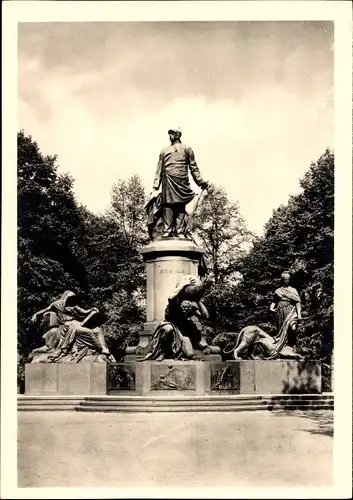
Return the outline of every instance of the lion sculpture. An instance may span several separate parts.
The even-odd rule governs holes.
[[[259,327],[255,325],[251,325],[242,329],[239,334],[232,332],[227,332],[227,335],[236,337],[236,345],[229,350],[223,350],[224,355],[232,355],[236,360],[243,359],[239,356],[245,349],[249,349],[249,353],[250,359],[284,359],[302,359],[303,357],[293,348],[280,341],[280,339],[271,336],[264,331]],[[254,353],[256,347],[258,354]]]

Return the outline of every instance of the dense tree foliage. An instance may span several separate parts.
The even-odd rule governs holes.
[[[65,290],[69,289],[81,295],[84,305],[89,306],[95,305],[106,312],[108,320],[105,326],[108,337],[108,343],[118,357],[122,355],[125,344],[136,339],[136,332],[144,320],[144,292],[145,282],[143,262],[137,251],[138,246],[147,241],[147,233],[143,227],[144,192],[139,178],[135,176],[128,181],[119,181],[113,186],[111,206],[108,212],[97,216],[78,204],[73,193],[73,179],[67,175],[59,174],[55,156],[44,156],[35,141],[21,131],[18,135],[18,345],[21,363],[33,348],[42,344],[41,333],[29,320],[33,313],[44,307]]]
[[[215,285],[226,282],[228,283],[239,278],[239,273],[237,273],[237,261],[244,255],[252,238],[252,234],[248,230],[244,220],[239,211],[238,203],[230,202],[224,189],[214,186],[212,186],[208,193],[203,198],[196,211],[190,219],[191,230],[197,241],[206,251],[209,275],[213,278]]]
[[[269,332],[274,331],[274,324],[269,312],[269,307],[274,290],[279,286],[281,272],[288,269],[293,275],[293,285],[299,290],[303,303],[304,319],[298,331],[298,347],[313,358],[320,358],[328,361],[332,351],[333,333],[333,259],[334,237],[334,154],[328,150],[310,168],[301,181],[302,192],[290,198],[288,205],[279,207],[266,225],[264,236],[253,241],[253,246],[248,254],[237,262],[238,268],[243,277],[241,283],[226,289],[213,300],[211,307],[217,318],[220,329],[238,331],[246,325],[257,324]]]
[[[139,178],[135,175],[127,180],[118,180],[112,185],[111,204],[107,212],[98,216],[76,202],[73,190],[73,179],[68,175],[58,173],[57,157],[43,155],[31,137],[19,132],[18,137],[18,350],[21,363],[33,348],[42,344],[41,335],[28,321],[34,312],[46,305],[65,290],[70,289],[86,298],[84,306],[95,305],[106,312],[108,320],[105,326],[109,345],[116,358],[122,358],[126,345],[137,342],[137,334],[145,319],[145,267],[137,248],[149,242],[146,228],[145,193]],[[287,205],[277,208],[266,225],[264,235],[257,239],[249,232],[236,204],[229,201],[224,190],[214,186],[201,202],[196,213],[189,218],[195,240],[205,248],[209,271],[206,300],[210,313],[208,324],[208,338],[226,345],[228,340],[224,332],[238,331],[246,325],[257,324],[270,333],[276,330],[268,309],[283,270],[292,271],[294,285],[302,297],[304,319],[299,329],[299,348],[313,358],[320,358],[328,364],[333,345],[333,258],[334,224],[334,154],[328,150],[313,164],[300,182],[302,190],[299,195],[291,196]]]
[[[67,175],[58,175],[55,156],[43,156],[40,152],[37,144],[21,131],[18,135],[18,305],[18,341],[21,354],[25,354],[42,342],[38,333],[29,323],[29,319],[33,313],[51,300],[65,289],[80,289],[85,282],[85,270],[77,256],[75,249],[76,240],[83,229],[83,222],[72,189],[73,179]]]
[[[107,342],[112,352],[119,358],[123,353],[123,345],[130,340],[136,339],[136,325],[142,324],[144,316],[144,309],[139,298],[137,290],[142,287],[143,293],[145,284],[143,263],[135,248],[133,248],[127,243],[124,232],[118,222],[110,215],[94,215],[85,208],[81,207],[83,217],[85,225],[85,233],[81,239],[79,249],[82,262],[86,270],[86,280],[87,286],[86,293],[89,298],[89,305],[94,305],[107,314],[108,320],[104,327],[107,337]]]
[[[86,267],[88,271],[92,298],[106,311],[108,318],[105,328],[108,338],[108,343],[112,351],[118,358],[124,355],[125,348],[129,344],[137,343],[137,331],[142,328],[145,317],[145,290],[146,284],[144,263],[137,249],[148,242],[148,238],[146,226],[145,197],[144,189],[138,176],[134,175],[129,180],[119,180],[112,186],[111,205],[104,217],[97,217],[90,214],[91,223],[86,235],[87,245],[87,259]]]

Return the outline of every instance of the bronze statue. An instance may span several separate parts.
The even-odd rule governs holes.
[[[297,290],[289,285],[291,276],[288,272],[284,272],[281,276],[283,285],[276,290],[274,294],[273,301],[270,306],[270,311],[275,313],[278,332],[277,337],[279,341],[289,346],[294,348],[296,343],[296,332],[297,322],[302,319],[301,312],[301,300]]]
[[[153,186],[154,191],[151,194],[150,199],[146,206],[148,217],[148,228],[151,239],[158,237],[187,237],[187,223],[185,206],[194,199],[195,194],[191,189],[189,179],[189,170],[196,184],[204,190],[209,187],[209,183],[203,180],[196,162],[194,153],[191,147],[184,145],[180,139],[182,134],[179,129],[170,129],[168,132],[171,145],[163,149],[160,154]]]
[[[301,359],[304,357],[295,351],[295,349],[278,341],[277,337],[273,337],[256,325],[250,325],[242,329],[239,334],[231,332],[227,332],[227,335],[234,336],[236,342],[234,347],[227,351],[223,351],[226,356],[232,353],[232,357],[237,360],[240,359],[247,359],[239,356],[245,349],[249,349],[248,353],[249,359],[263,359],[267,360],[276,359]],[[258,352],[255,354],[255,347]]]
[[[203,302],[202,297],[204,290],[204,282],[194,276],[184,276],[169,298],[165,313],[165,320],[158,325],[154,333],[150,343],[148,352],[143,360],[183,359],[193,359],[196,351],[206,354],[210,354],[210,348],[203,338],[201,318],[208,318],[208,312]],[[218,353],[221,349],[213,348],[214,352]]]
[[[42,317],[41,326],[45,332],[42,338],[44,339],[45,345],[32,351],[29,356],[29,361],[33,363],[44,362],[75,362],[90,361],[99,362],[116,361],[110,353],[105,341],[104,335],[101,326],[105,319],[96,307],[86,310],[75,304],[76,294],[71,291],[65,291],[61,297],[54,301],[47,307],[34,314],[31,319],[33,323],[37,322],[39,317]]]
[[[262,330],[262,329],[255,325],[248,326],[242,329],[239,334],[227,333],[236,337],[236,345],[229,351],[224,351],[225,355],[232,353],[234,359],[240,359],[239,354],[251,347],[249,351],[249,355],[251,359],[273,359],[280,358],[301,359],[302,357],[296,350],[296,330],[297,322],[302,319],[301,312],[301,300],[297,290],[289,285],[290,279],[290,275],[287,271],[281,275],[283,286],[275,290],[273,301],[270,306],[270,311],[275,313],[278,333],[273,337]],[[253,353],[256,346],[258,354]]]

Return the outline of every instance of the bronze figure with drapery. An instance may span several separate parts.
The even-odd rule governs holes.
[[[208,312],[202,298],[204,291],[204,282],[194,276],[184,276],[176,286],[169,298],[165,313],[165,320],[158,325],[153,335],[149,346],[148,351],[143,360],[184,359],[193,359],[196,351],[207,355],[211,350],[203,338],[201,318],[208,318]]]
[[[234,359],[241,359],[239,355],[248,350],[251,359],[265,359],[269,360],[278,358],[299,359],[303,357],[296,349],[296,335],[297,323],[302,319],[301,310],[301,300],[298,291],[289,285],[290,279],[290,273],[284,272],[281,277],[283,285],[275,290],[272,302],[270,306],[270,311],[275,314],[276,319],[277,331],[276,335],[271,336],[256,325],[249,325],[242,329],[239,334],[229,332],[228,335],[233,336],[236,340],[235,346],[228,350],[224,351],[225,355],[231,354]]]
[[[73,291],[66,291],[60,297],[49,304],[49,306],[35,313],[31,318],[33,323],[37,323],[39,318],[41,318],[41,327],[44,331],[43,339],[46,345],[33,350],[29,356],[29,361],[33,363],[44,362],[86,362],[90,361],[101,362],[115,361],[107,346],[101,325],[105,322],[106,318],[97,308],[85,309],[77,305],[77,297]]]
[[[146,206],[148,217],[148,228],[151,239],[162,237],[187,237],[188,233],[186,205],[192,201],[195,195],[190,186],[189,172],[197,186],[204,190],[209,187],[209,183],[203,180],[196,162],[194,152],[191,147],[186,145],[181,142],[181,133],[180,129],[175,128],[168,131],[169,137],[171,144],[165,148],[160,153],[153,185],[153,190]]]

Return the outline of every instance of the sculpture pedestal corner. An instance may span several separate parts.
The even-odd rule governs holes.
[[[25,395],[31,395],[105,395],[107,392],[107,363],[86,363],[29,363],[25,365]]]

